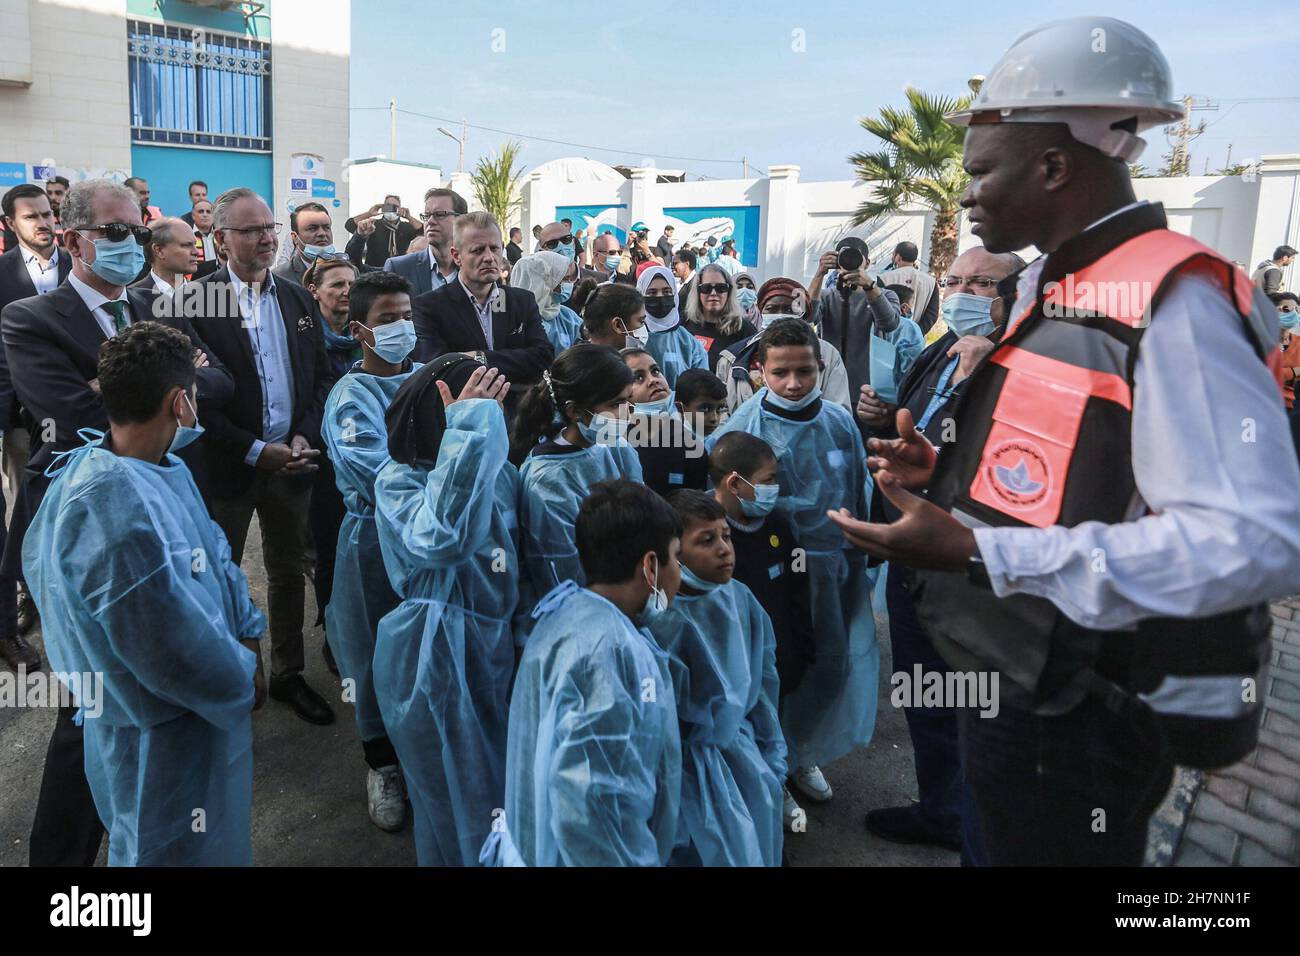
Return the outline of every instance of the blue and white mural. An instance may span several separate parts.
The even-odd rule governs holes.
[[[698,246],[714,235],[720,243],[727,234],[734,238],[740,263],[748,268],[758,267],[761,207],[756,206],[699,207],[664,207],[663,212],[664,225],[670,224],[674,226],[673,244],[676,249],[685,244]],[[659,233],[652,228],[652,242]]]
[[[619,226],[620,211],[628,209],[624,204],[598,206],[556,206],[554,222],[567,218],[572,221],[574,231],[581,229],[585,230],[584,236],[588,241],[604,233],[613,233],[621,244],[627,243],[626,225]]]

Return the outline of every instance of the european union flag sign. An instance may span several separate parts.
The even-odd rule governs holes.
[[[306,192],[308,189],[308,182],[306,178],[291,178],[290,187],[291,191],[297,191]]]
[[[35,182],[47,182],[53,179],[57,173],[56,167],[49,165],[33,165],[32,170],[32,180]]]

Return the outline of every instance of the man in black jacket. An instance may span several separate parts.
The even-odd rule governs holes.
[[[270,696],[290,704],[302,719],[322,725],[334,720],[329,706],[302,678],[307,512],[320,444],[320,421],[332,378],[320,323],[313,317],[312,299],[300,285],[273,277],[269,269],[276,251],[276,227],[269,206],[249,188],[236,188],[223,193],[214,204],[214,232],[229,264],[191,287],[179,304],[235,379],[235,396],[227,405],[199,408],[214,518],[228,537],[234,560],[241,563],[252,515],[258,515],[267,572],[271,646]]]
[[[143,262],[142,242],[147,241],[137,197],[131,190],[106,180],[89,180],[71,187],[62,205],[66,253],[73,265],[66,281],[48,294],[12,302],[0,311],[0,332],[15,394],[34,424],[31,456],[10,527],[4,562],[4,575],[19,576],[23,535],[51,480],[44,473],[56,453],[81,445],[80,428],[107,429],[107,415],[98,391],[97,366],[100,345],[123,328],[144,320],[158,321],[183,331],[193,342],[199,400],[215,404],[228,400],[233,393],[233,379],[184,318],[153,313],[153,298],[147,291],[124,288]],[[104,833],[85,778],[82,730],[74,721],[76,706],[61,707],[51,738],[30,843],[31,865],[92,865]]]
[[[498,285],[503,247],[500,229],[494,217],[484,212],[470,212],[456,219],[451,250],[458,269],[457,280],[416,298],[412,304],[418,341],[413,359],[423,363],[448,352],[463,352],[502,372],[511,383],[513,396],[538,380],[554,359],[554,352],[544,329],[536,300],[530,291]]]

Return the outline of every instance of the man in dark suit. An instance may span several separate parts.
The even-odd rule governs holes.
[[[554,358],[554,352],[546,334],[534,295],[527,290],[499,285],[503,249],[501,231],[495,219],[487,212],[472,212],[457,218],[450,248],[459,272],[455,281],[412,301],[418,343],[412,358],[423,363],[449,352],[464,352],[499,370],[510,382],[515,395],[539,380]]]
[[[384,270],[403,276],[412,284],[412,298],[455,282],[456,266],[450,251],[454,220],[467,212],[467,202],[452,189],[436,188],[426,191],[422,219],[424,223],[424,234],[428,244],[427,249],[390,258],[384,262]]]
[[[229,403],[209,408],[200,403],[213,517],[227,535],[235,562],[241,563],[252,515],[257,513],[267,573],[271,646],[270,697],[290,704],[303,720],[328,725],[335,718],[326,701],[303,680],[304,570],[308,508],[320,444],[320,427],[324,402],[333,380],[320,323],[314,318],[311,298],[304,288],[269,273],[276,249],[276,224],[267,203],[246,187],[225,191],[214,203],[214,231],[228,263],[174,299],[234,377],[236,395]]]
[[[58,247],[53,205],[41,187],[27,184],[11,188],[3,198],[4,223],[16,234],[16,244],[0,258],[0,310],[12,302],[53,291],[67,276],[71,268],[71,258]],[[37,620],[34,602],[12,577],[0,574],[0,656],[16,670],[20,665],[36,671],[41,665],[40,655],[23,638]],[[0,347],[0,426],[3,436],[3,465],[11,494],[15,495],[21,486],[30,450],[30,436],[13,390],[3,349]],[[0,553],[4,547],[5,529],[0,526]]]
[[[207,202],[208,198],[208,187],[205,182],[196,180],[190,183],[188,188],[188,192],[191,205],[191,211],[186,213],[180,217],[184,222],[192,228],[195,227],[195,221],[193,215],[193,206],[200,202]]]
[[[155,320],[185,332],[194,344],[199,399],[214,403],[230,400],[234,387],[232,379],[185,319],[153,312],[153,297],[145,290],[126,290],[125,285],[144,261],[141,242],[148,239],[135,193],[107,180],[90,180],[73,185],[62,205],[66,252],[73,266],[65,282],[47,295],[11,302],[0,313],[0,329],[14,392],[35,425],[31,457],[15,508],[4,559],[4,574],[17,575],[21,569],[22,537],[51,480],[44,473],[56,454],[81,445],[80,428],[107,428],[107,415],[98,392],[97,365],[100,344],[122,329],[138,321]],[[30,843],[31,865],[90,865],[94,862],[103,832],[85,777],[81,728],[74,722],[75,707],[60,708],[50,743]],[[141,622],[142,629],[160,623]]]

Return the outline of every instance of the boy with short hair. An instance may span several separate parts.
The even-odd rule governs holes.
[[[711,453],[726,434],[744,432],[761,438],[777,452],[779,495],[774,509],[789,520],[801,546],[801,563],[806,561],[817,655],[798,687],[786,698],[782,714],[795,788],[815,802],[830,800],[833,791],[818,768],[869,742],[875,725],[879,658],[864,556],[849,544],[827,513],[864,508],[867,477],[865,453],[856,422],[844,407],[821,400],[818,338],[811,326],[799,319],[782,319],[766,327],[757,348],[765,385],[705,442]]]
[[[669,501],[682,524],[680,560],[682,583],[672,608],[649,624],[651,633],[669,655],[682,741],[681,837],[672,858],[675,864],[715,866],[780,866],[782,845],[782,783],[786,774],[786,749],[777,712],[779,688],[775,662],[775,640],[770,619],[749,589],[733,577],[735,557],[725,510],[711,497],[702,491],[686,490],[673,493]]]
[[[537,619],[519,664],[510,706],[504,815],[497,815],[479,860],[488,865],[569,866],[658,866],[667,862],[677,836],[682,765],[678,720],[667,657],[644,627],[667,610],[679,586],[680,521],[667,503],[644,485],[621,478],[595,483],[576,517],[575,540],[587,586],[566,580],[543,598],[532,614]]]
[[[675,394],[677,411],[692,428],[703,437],[710,435],[717,429],[727,408],[727,393],[725,384],[713,373],[705,369],[688,369],[678,376]]]

